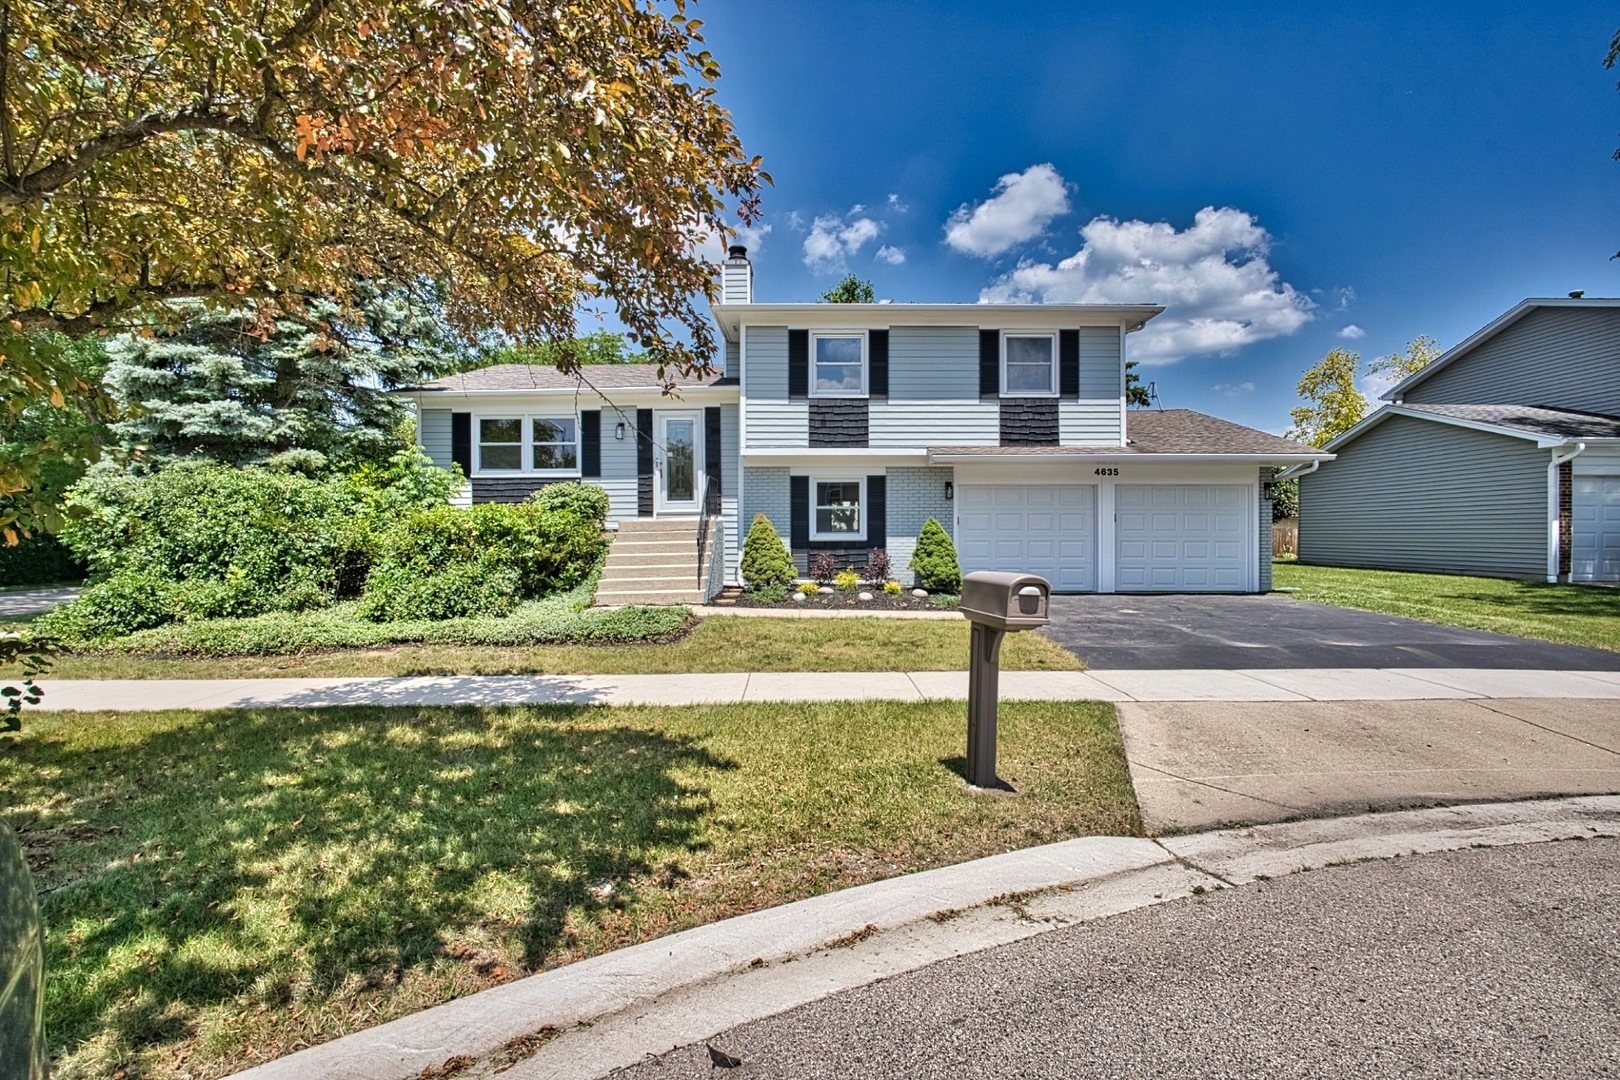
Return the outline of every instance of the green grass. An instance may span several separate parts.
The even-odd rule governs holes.
[[[760,617],[710,617],[675,639],[643,644],[532,646],[528,647],[421,645],[315,652],[273,657],[190,657],[112,653],[61,656],[52,674],[59,678],[224,678],[455,674],[604,674],[755,671],[959,670],[965,668],[968,646],[967,621],[879,619],[780,619]],[[1001,662],[1006,670],[1078,670],[1084,665],[1072,654],[1037,634],[1013,634],[1004,643]]]
[[[523,708],[268,710],[29,716],[21,737],[0,758],[0,810],[17,829],[35,867],[49,933],[48,1029],[58,1058],[53,1076],[211,1077],[532,972],[697,924],[862,882],[1079,834],[1140,834],[1141,826],[1111,705],[1010,702],[1002,708],[1000,771],[1019,791],[1013,798],[970,794],[958,774],[965,730],[961,704],[843,702],[682,708],[527,707]]]
[[[1620,590],[1593,586],[1552,584],[1490,578],[1321,567],[1278,561],[1273,566],[1274,586],[1298,589],[1296,596],[1309,600],[1439,623],[1561,643],[1620,650]]]

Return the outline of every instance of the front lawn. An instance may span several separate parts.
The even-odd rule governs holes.
[[[1279,561],[1273,566],[1274,586],[1298,589],[1295,595],[1308,600],[1439,623],[1561,643],[1620,650],[1620,590],[1593,586],[1552,584],[1490,578],[1322,567]]]
[[[685,708],[523,708],[270,710],[28,716],[21,738],[0,759],[0,806],[30,851],[50,935],[47,1027],[58,1059],[53,1076],[212,1077],[541,969],[719,918],[891,875],[1083,834],[1140,834],[1140,822],[1111,705],[1012,702],[1002,707],[1000,771],[1019,791],[1014,797],[971,794],[958,774],[966,726],[960,703],[842,702]]]
[[[705,618],[683,636],[648,644],[523,646],[433,644],[312,652],[292,655],[216,657],[115,652],[61,656],[51,673],[57,678],[223,678],[461,674],[605,674],[756,671],[962,670],[966,667],[969,631],[967,621],[878,619],[802,619],[720,616]],[[1009,670],[1078,670],[1084,665],[1072,654],[1037,634],[1009,634],[1002,651],[1002,668]]]

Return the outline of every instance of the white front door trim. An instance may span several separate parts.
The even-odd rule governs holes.
[[[654,516],[693,517],[698,514],[705,484],[704,421],[702,410],[656,410],[654,416]],[[672,452],[676,460],[672,463],[670,459]]]

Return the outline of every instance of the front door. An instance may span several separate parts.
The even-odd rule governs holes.
[[[688,514],[697,515],[703,492],[703,426],[701,412],[661,412],[656,414],[654,458],[655,474],[656,514],[678,516]]]

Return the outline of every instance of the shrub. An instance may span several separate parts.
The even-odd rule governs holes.
[[[788,596],[787,590],[782,585],[772,585],[753,590],[753,597],[763,603],[779,603],[786,600]]]
[[[895,580],[889,580],[884,583],[883,587],[883,591],[886,595],[895,596],[899,595],[903,592],[903,588],[899,582]]]
[[[867,560],[861,571],[863,580],[875,584],[886,582],[891,576],[891,559],[887,552],[880,548],[873,548],[868,554]]]
[[[83,580],[85,568],[55,536],[38,535],[22,539],[15,546],[8,546],[0,539],[0,587],[45,585]]]
[[[100,641],[168,623],[176,616],[178,587],[161,575],[132,568],[125,568],[108,578],[85,589],[75,601],[40,617],[34,625],[40,633],[70,641]]]
[[[817,592],[819,588],[815,582],[811,581],[806,581],[797,586],[797,591],[808,596],[813,595]]]
[[[571,510],[587,521],[594,522],[599,529],[605,525],[610,507],[608,494],[601,486],[578,481],[568,481],[544,486],[530,497],[531,501],[545,509],[555,510],[562,509]]]
[[[741,555],[740,572],[745,585],[752,591],[773,586],[785,587],[793,582],[797,575],[791,556],[769,519],[762,513],[754,518],[745,539]]]
[[[836,560],[834,555],[829,552],[822,552],[815,555],[810,564],[810,578],[819,585],[828,585],[832,583],[837,573]]]
[[[862,582],[861,574],[851,567],[836,574],[834,581],[835,587],[844,592],[849,593],[858,591]]]
[[[919,585],[930,592],[957,594],[961,587],[961,573],[955,548],[949,535],[936,519],[930,518],[921,529],[909,566],[915,571]]]
[[[508,616],[518,605],[518,573],[513,567],[501,565],[499,559],[481,559],[470,563],[455,564],[429,576],[413,568],[398,566],[379,567],[371,574],[357,610],[361,617],[374,621],[423,620],[441,620],[477,616]]]

